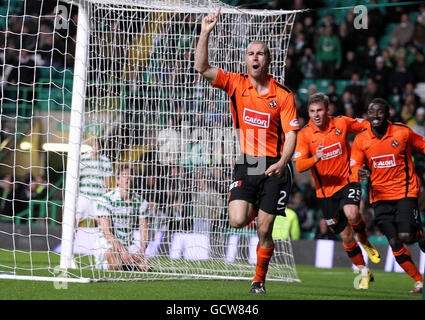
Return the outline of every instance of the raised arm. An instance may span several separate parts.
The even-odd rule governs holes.
[[[217,23],[220,12],[220,7],[215,14],[211,14],[203,18],[201,27],[201,31],[200,35],[196,49],[195,58],[195,70],[200,73],[208,82],[213,83],[217,75],[218,69],[215,67],[209,65],[208,58],[208,48],[209,36],[211,32]]]

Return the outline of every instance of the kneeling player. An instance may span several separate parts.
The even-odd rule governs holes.
[[[100,229],[99,244],[99,250],[96,263],[100,267],[105,267],[109,270],[129,270],[150,271],[151,267],[144,253],[147,245],[148,237],[148,202],[132,191],[132,186],[133,178],[130,174],[130,168],[125,166],[119,171],[117,182],[118,187],[104,195],[102,200],[98,206],[98,221]],[[140,247],[137,251],[132,252],[131,247],[133,240],[134,221],[138,221],[140,232]]]
[[[423,137],[415,133],[407,126],[401,123],[393,123],[389,121],[389,104],[383,99],[373,99],[368,107],[367,114],[370,125],[355,138],[351,155],[351,163],[353,174],[358,176],[358,181],[370,177],[370,202],[374,209],[376,225],[387,238],[398,263],[414,281],[414,288],[410,293],[421,293],[423,288],[423,278],[411,258],[410,253],[404,244],[418,243],[422,251],[425,252],[425,238],[418,207],[418,198],[420,190],[420,183],[412,162],[411,149],[413,148],[425,153],[425,142]]]

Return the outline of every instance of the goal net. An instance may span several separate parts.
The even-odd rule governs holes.
[[[255,272],[257,238],[255,221],[244,229],[230,228],[227,209],[227,197],[233,166],[239,151],[233,128],[228,95],[212,87],[194,71],[194,54],[202,17],[221,8],[220,20],[210,37],[210,63],[232,72],[244,72],[244,58],[247,45],[251,40],[262,40],[269,45],[273,59],[270,71],[277,80],[284,82],[285,59],[296,11],[242,10],[214,0],[142,0],[52,1],[27,2],[10,0],[1,8],[0,17],[3,24],[1,62],[2,77],[1,180],[2,185],[0,221],[0,278],[7,278],[78,281],[165,279],[252,279]],[[273,232],[275,251],[269,267],[268,281],[298,281],[286,219],[278,216]],[[115,254],[125,247],[125,254]]]

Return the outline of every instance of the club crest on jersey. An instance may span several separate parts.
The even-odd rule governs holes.
[[[337,128],[335,131],[335,133],[338,137],[339,136],[343,133],[342,132],[341,130]]]
[[[278,104],[277,101],[273,100],[272,99],[269,103],[269,107],[273,109],[276,109]]]
[[[245,108],[244,110],[243,117],[244,122],[248,124],[262,128],[268,128],[270,123],[270,114],[268,113],[264,113],[249,109]]]
[[[375,168],[384,168],[395,167],[396,165],[394,153],[389,155],[385,155],[381,156],[373,157],[371,159]]]
[[[338,156],[342,154],[342,148],[340,142],[334,144],[323,148],[323,154],[321,159],[323,160],[327,160]]]
[[[392,143],[392,147],[396,148],[396,146],[397,148],[399,144],[397,140],[393,140]]]

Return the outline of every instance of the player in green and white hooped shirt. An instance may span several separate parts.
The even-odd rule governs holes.
[[[133,183],[130,167],[124,166],[119,171],[117,177],[117,187],[103,196],[102,201],[98,205],[97,216],[98,214],[98,223],[101,229],[103,238],[106,245],[103,257],[107,264],[107,269],[112,270],[117,270],[130,267],[135,267],[140,271],[150,271],[151,268],[145,254],[148,241],[148,202],[139,195],[134,192],[132,187]],[[140,247],[133,253],[131,247],[133,240],[133,233],[137,220],[140,233]]]
[[[112,164],[108,157],[100,154],[101,144],[97,138],[93,138],[92,143],[93,148],[91,152],[82,154],[80,161],[80,193],[78,198],[76,214],[77,223],[88,218],[96,219],[95,213],[97,209],[97,205],[102,196],[109,188],[111,184],[111,180],[113,173],[113,169]]]

